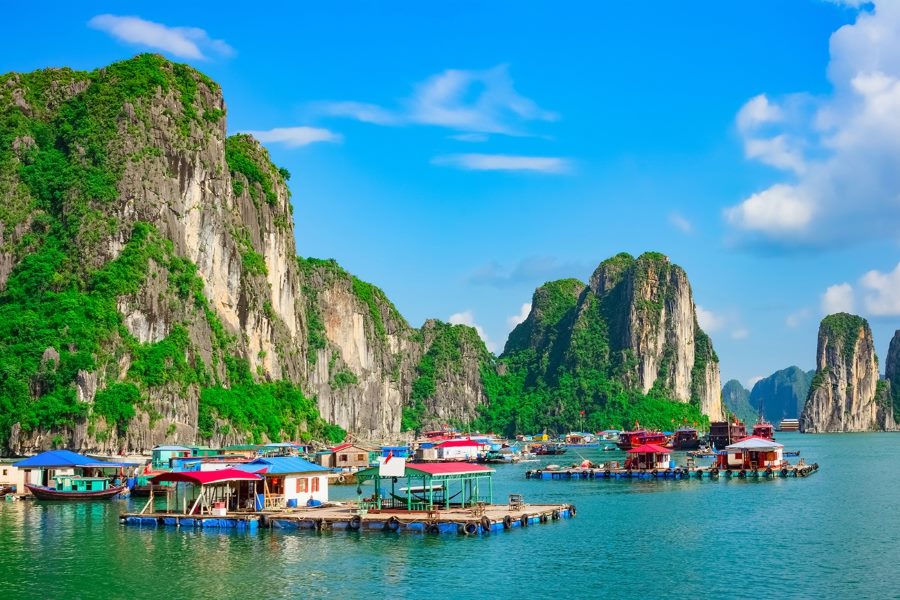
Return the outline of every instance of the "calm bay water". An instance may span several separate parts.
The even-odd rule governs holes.
[[[129,502],[78,503],[0,502],[0,590],[19,598],[181,598],[186,597],[311,598],[408,597],[433,598],[657,597],[748,598],[899,597],[900,588],[900,434],[799,435],[780,434],[787,449],[800,449],[807,462],[818,462],[821,471],[805,479],[690,481],[525,481],[523,472],[540,464],[571,462],[579,457],[573,452],[536,463],[497,467],[494,501],[502,501],[509,492],[522,492],[531,503],[576,503],[578,518],[474,538],[409,534],[263,531],[256,534],[121,527],[116,518]],[[616,459],[621,453],[580,452],[596,461]],[[332,497],[355,497],[355,487],[332,487]]]

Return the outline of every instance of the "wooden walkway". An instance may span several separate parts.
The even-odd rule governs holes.
[[[385,510],[362,512],[353,505],[334,505],[311,508],[300,508],[254,513],[230,513],[226,516],[203,516],[166,513],[126,513],[119,516],[122,524],[148,527],[170,526],[179,527],[219,527],[255,530],[260,527],[282,530],[302,529],[319,531],[334,530],[357,531],[410,532],[436,534],[447,533],[466,535],[479,535],[491,532],[530,526],[575,517],[576,507],[571,504],[547,505],[522,504],[517,506],[503,505],[489,505],[478,508],[455,508],[430,511]]]
[[[524,476],[529,479],[554,480],[587,479],[604,479],[608,480],[627,479],[669,479],[676,480],[699,479],[768,479],[798,477],[805,477],[818,471],[818,463],[808,465],[791,465],[778,469],[743,469],[721,470],[714,467],[696,468],[684,468],[648,470],[639,470],[588,468],[577,467],[551,470],[528,470]]]

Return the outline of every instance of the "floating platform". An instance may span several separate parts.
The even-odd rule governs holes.
[[[570,504],[552,505],[538,505],[526,504],[514,507],[506,505],[488,505],[477,511],[470,508],[455,508],[430,511],[384,510],[361,513],[350,507],[303,508],[284,512],[268,513],[262,516],[263,526],[274,529],[347,530],[429,533],[435,534],[444,533],[476,535],[575,517],[576,507]]]
[[[675,480],[698,479],[766,479],[797,477],[805,477],[818,471],[818,463],[808,465],[792,465],[778,469],[738,469],[724,470],[713,467],[705,468],[683,468],[647,470],[605,469],[576,468],[545,470],[530,470],[525,473],[525,478],[548,480],[561,479],[668,479]]]
[[[143,527],[159,527],[163,526],[197,528],[226,528],[247,531],[255,531],[259,528],[260,518],[257,514],[242,514],[230,513],[223,516],[209,515],[190,515],[174,513],[125,513],[119,516],[121,524]]]
[[[576,508],[573,504],[545,505],[524,504],[519,506],[489,505],[477,510],[470,508],[455,508],[430,511],[385,510],[364,512],[351,505],[291,509],[248,514],[230,513],[225,516],[205,516],[164,513],[127,513],[120,516],[120,523],[127,525],[149,527],[171,526],[175,527],[232,528],[254,531],[263,528],[282,530],[308,530],[319,531],[334,530],[357,531],[408,532],[434,534],[480,535],[575,517]]]

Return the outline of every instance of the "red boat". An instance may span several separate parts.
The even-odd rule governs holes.
[[[674,431],[673,442],[673,449],[682,451],[699,449],[700,445],[700,441],[697,429],[689,427],[684,427]]]
[[[758,437],[770,440],[774,440],[774,430],[773,425],[765,421],[761,421],[753,426],[752,436]]]
[[[97,491],[63,491],[48,487],[31,484],[25,484],[25,486],[37,499],[42,500],[76,501],[109,499],[124,491],[126,486],[117,486]]]
[[[619,438],[616,445],[623,450],[628,450],[643,445],[648,444],[663,445],[667,443],[668,439],[666,435],[660,432],[652,432],[642,429],[619,433]]]

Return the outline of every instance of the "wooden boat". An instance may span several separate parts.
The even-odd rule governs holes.
[[[710,423],[709,443],[718,450],[722,449],[729,445],[747,437],[746,426],[736,419],[733,421],[719,421]]]
[[[682,451],[699,449],[700,445],[700,441],[697,430],[694,428],[687,427],[678,429],[674,432],[673,441],[673,449]]]
[[[39,500],[76,501],[109,499],[124,491],[127,486],[115,486],[100,490],[92,491],[63,491],[48,487],[31,484],[25,484],[26,488]]]
[[[753,426],[752,433],[753,436],[760,437],[765,439],[774,440],[773,427],[770,423],[764,421],[760,421]]]
[[[620,433],[617,445],[621,450],[628,450],[645,444],[663,445],[667,443],[668,439],[664,433],[658,432],[652,432],[642,429],[625,432]]]
[[[15,490],[16,489],[12,486],[0,486],[0,498],[2,498],[6,496],[7,495],[12,494]]]
[[[539,455],[560,455],[566,453],[567,449],[559,444],[544,444],[534,449],[534,454]]]

